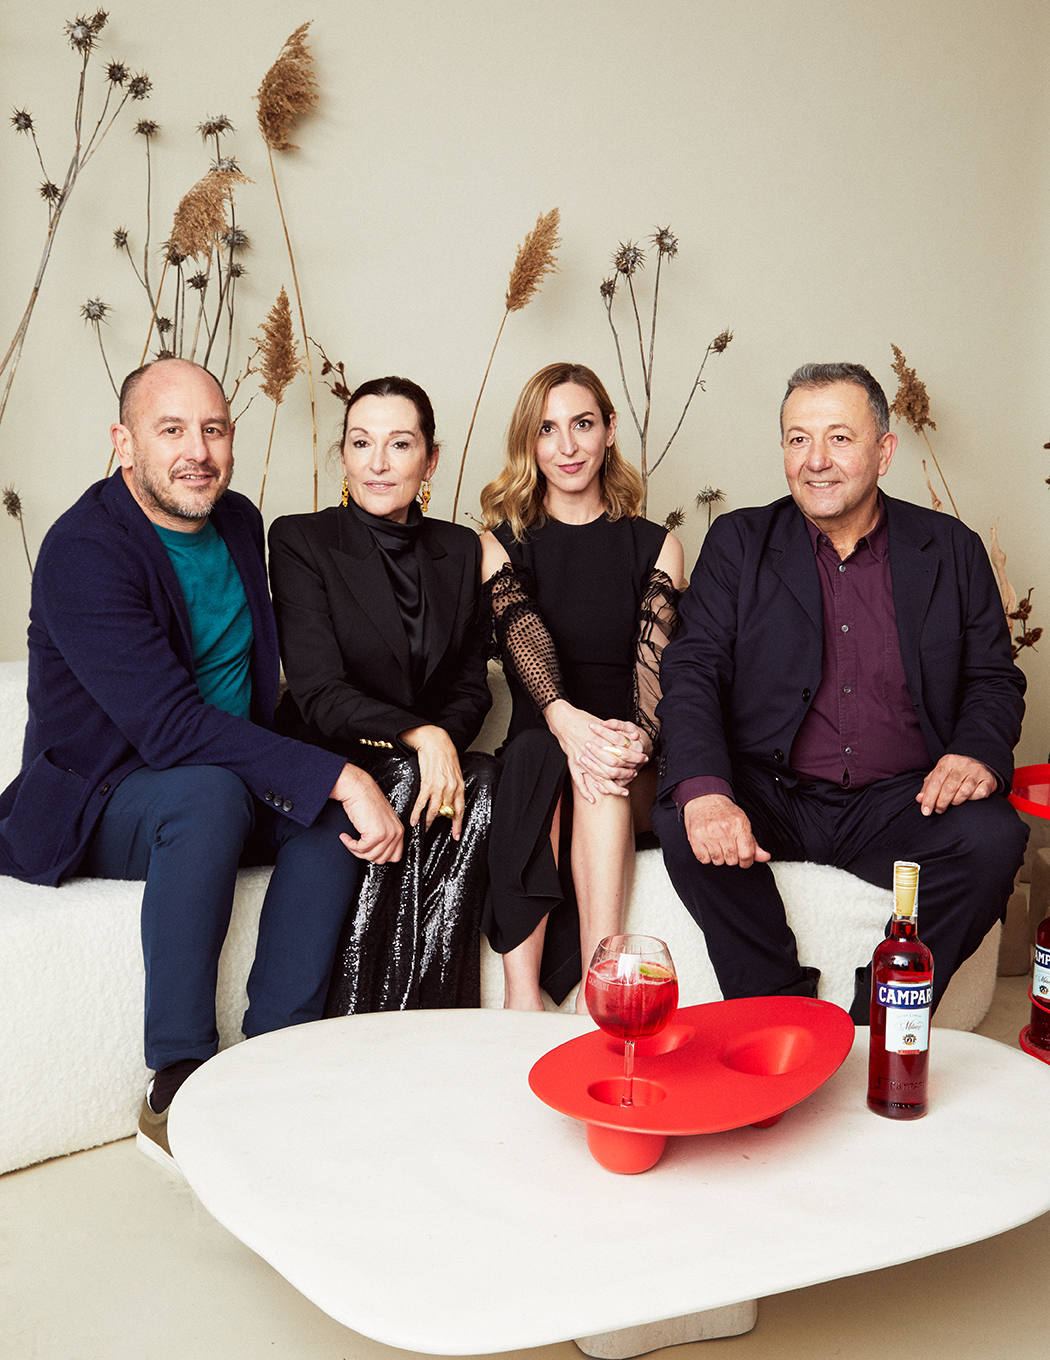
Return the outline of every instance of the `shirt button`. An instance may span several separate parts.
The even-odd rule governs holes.
[[[849,629],[849,625],[843,624],[841,627],[841,633],[848,633]]]
[[[848,746],[844,748],[844,752],[847,756],[852,754],[852,747]]]
[[[840,573],[845,573],[846,569],[845,564],[840,563],[838,569]]]
[[[852,686],[846,685],[843,688],[842,692],[847,695],[852,692],[851,687]]]

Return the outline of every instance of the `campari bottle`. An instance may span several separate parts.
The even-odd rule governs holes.
[[[894,865],[894,910],[888,937],[877,946],[872,959],[872,987],[870,1015],[868,1107],[879,1114],[896,1119],[917,1119],[926,1113],[926,1088],[933,973],[933,960],[929,949],[918,939],[916,907],[919,865],[898,860]]]
[[[1050,1062],[1050,915],[1041,922],[1036,933],[1035,960],[1031,993],[1031,1017],[1027,1035],[1030,1046],[1046,1054],[1046,1060]]]

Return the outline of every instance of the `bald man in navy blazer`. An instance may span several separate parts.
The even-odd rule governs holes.
[[[248,499],[227,490],[233,468],[233,427],[222,388],[211,374],[193,363],[167,358],[128,375],[111,435],[119,466],[112,476],[90,487],[47,533],[34,572],[29,630],[28,719],[21,772],[0,798],[0,871],[37,884],[58,885],[73,874],[145,880],[142,907],[146,1064],[156,1072],[140,1116],[139,1146],[158,1159],[168,1158],[167,1107],[183,1079],[216,1051],[215,990],[218,959],[229,920],[241,857],[275,862],[263,908],[243,1030],[253,1035],[321,1016],[340,928],[355,897],[363,860],[383,862],[401,856],[401,824],[370,776],[341,757],[272,731],[278,680],[277,634],[266,584],[261,516]]]
[[[798,955],[769,866],[770,860],[809,860],[839,866],[879,886],[890,887],[895,858],[920,863],[919,930],[935,956],[935,1006],[954,972],[1004,912],[1028,832],[1006,800],[1023,713],[1024,676],[1012,661],[1009,631],[988,559],[979,538],[954,517],[883,496],[878,487],[896,448],[884,392],[859,364],[806,365],[792,376],[781,410],[782,444],[790,495],[768,506],[722,514],[711,527],[681,607],[681,629],[662,659],[660,788],[654,818],[670,877],[703,931],[723,995],[817,994],[818,972]],[[853,1019],[867,1022],[870,979],[860,958]]]

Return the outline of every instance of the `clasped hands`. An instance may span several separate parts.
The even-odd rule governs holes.
[[[652,748],[650,738],[633,722],[616,719],[601,720],[563,700],[556,700],[544,709],[544,718],[565,754],[574,787],[587,802],[595,803],[600,795],[628,797],[630,784],[648,762]]]

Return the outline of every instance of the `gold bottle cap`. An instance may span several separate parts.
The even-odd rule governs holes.
[[[894,913],[899,916],[909,918],[915,913],[919,867],[917,863],[905,861],[894,861]]]

